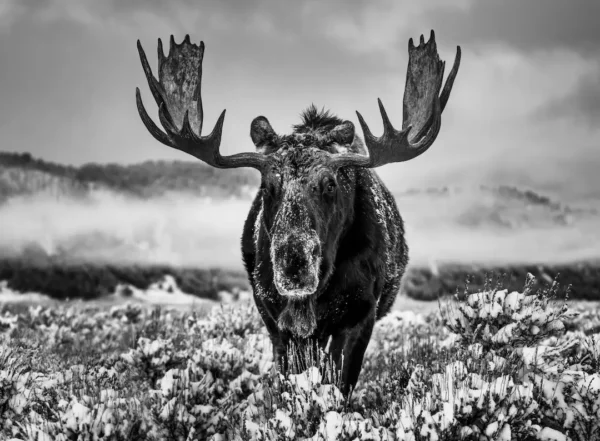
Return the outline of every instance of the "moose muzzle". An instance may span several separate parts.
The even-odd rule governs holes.
[[[319,272],[321,261],[321,251],[319,238],[314,230],[309,232],[296,230],[275,238],[272,244],[272,256],[274,275],[274,281],[279,293],[284,296],[301,298],[313,294],[317,289],[319,282]]]

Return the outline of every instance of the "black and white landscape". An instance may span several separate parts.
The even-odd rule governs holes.
[[[595,0],[458,1],[227,1],[49,0],[42,2],[6,0],[0,9],[0,440],[451,440],[600,441],[600,23],[600,4]],[[409,162],[396,163],[382,148],[376,172],[393,195],[404,222],[409,261],[392,308],[366,335],[352,327],[333,329],[326,346],[317,336],[328,322],[314,317],[360,315],[367,306],[340,297],[335,310],[311,309],[279,288],[267,295],[253,272],[254,293],[242,261],[241,243],[244,223],[265,173],[264,161],[245,158],[250,168],[220,169],[170,147],[186,119],[203,136],[220,127],[219,112],[228,109],[217,145],[222,155],[304,148],[307,140],[326,149],[352,149],[345,126],[309,128],[297,138],[273,137],[290,133],[310,105],[353,123],[356,135],[364,137],[359,111],[376,137],[384,132],[386,118],[378,108],[378,97],[398,131],[408,121],[416,124],[413,147],[435,132],[438,103],[444,115],[434,146]],[[272,321],[258,297],[290,306],[287,320],[319,323],[314,346],[289,323]],[[344,363],[355,363],[362,340],[367,345],[356,387],[348,394]],[[435,89],[434,51],[438,52],[453,94],[439,88],[430,107],[428,91]],[[201,40],[206,44],[201,67],[201,95],[193,92],[196,69]],[[157,135],[139,110],[141,101],[153,122],[170,135]],[[291,335],[282,358],[276,336]],[[157,83],[144,76],[145,55]],[[369,261],[352,268],[365,272]]]

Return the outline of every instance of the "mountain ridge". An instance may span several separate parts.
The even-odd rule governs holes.
[[[218,187],[223,195],[229,191],[235,196],[248,196],[244,191],[240,192],[240,187],[258,187],[261,177],[253,170],[242,169],[230,170],[215,169],[199,161],[161,160],[149,160],[138,163],[125,165],[113,163],[85,163],[80,166],[66,165],[33,157],[30,153],[21,153],[0,151],[0,172],[8,173],[19,169],[49,175],[48,181],[72,181],[72,187],[82,190],[101,187],[112,190],[124,192],[133,196],[146,197],[158,196],[167,191],[183,191],[198,190],[209,187]],[[543,205],[553,209],[564,207],[567,211],[579,211],[540,193],[534,189],[524,188],[506,184],[490,185],[481,184],[474,187],[483,192],[493,192],[525,201],[530,204]],[[396,197],[423,195],[432,196],[447,196],[465,191],[469,186],[439,186],[426,188],[410,188],[393,192]],[[40,182],[38,186],[27,186],[25,182],[15,182],[12,195],[35,192],[44,186],[44,182]],[[0,173],[0,193],[10,193],[6,179],[3,183]],[[28,179],[28,176],[12,175],[15,181]]]
[[[0,152],[0,203],[14,197],[44,195],[59,198],[83,200],[97,192],[107,191],[119,196],[128,196],[141,200],[159,198],[166,195],[179,196],[190,196],[207,199],[224,200],[230,199],[249,200],[253,198],[260,183],[260,176],[256,171],[243,169],[227,170],[216,169],[198,161],[148,161],[129,165],[88,163],[80,166],[64,165],[36,158],[28,153]],[[492,186],[484,184],[475,185],[447,186],[425,188],[391,189],[401,211],[411,221],[427,225],[451,223],[462,228],[490,228],[504,230],[520,228],[555,227],[569,226],[579,221],[597,217],[598,209],[592,206],[576,207],[541,194],[534,189],[500,184]],[[428,204],[435,204],[436,210],[432,210]]]
[[[191,193],[201,196],[218,197],[248,197],[261,181],[254,170],[218,170],[197,161],[145,161],[141,163],[128,165],[87,163],[80,166],[64,165],[36,158],[28,153],[0,152],[0,200],[12,197],[43,192],[57,196],[82,197],[94,190],[103,189],[136,197],[145,198],[157,197],[173,191]]]

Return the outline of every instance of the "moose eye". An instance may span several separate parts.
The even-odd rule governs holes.
[[[328,181],[325,185],[325,193],[330,195],[334,193],[336,188],[336,186],[334,182],[332,181]]]
[[[275,185],[269,184],[262,188],[262,192],[263,196],[270,198],[272,198],[276,196],[277,189],[276,189]]]

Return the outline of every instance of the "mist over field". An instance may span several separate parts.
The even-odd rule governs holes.
[[[45,194],[11,198],[0,207],[0,248],[6,254],[21,255],[24,251],[34,249],[49,256],[64,256],[74,261],[120,264],[162,264],[185,267],[243,269],[240,246],[243,225],[251,204],[251,199],[196,197],[190,194],[174,192],[147,199],[136,198],[109,191],[94,191],[85,199],[57,197]],[[411,264],[431,266],[444,262],[478,264],[570,263],[575,261],[600,259],[600,233],[598,217],[594,211],[577,211],[553,202],[522,201],[514,196],[473,188],[459,191],[405,193],[396,195],[396,200],[405,222]]]
[[[106,192],[94,193],[90,200],[81,201],[40,196],[29,198],[14,198],[0,208],[0,230],[10,233],[0,235],[0,247],[9,249],[15,253],[21,253],[24,248],[36,243],[49,255],[64,253],[90,261],[119,264],[165,264],[180,266],[216,267],[234,269],[242,269],[239,247],[244,217],[250,206],[250,200],[214,200],[183,195],[159,197],[147,201]]]
[[[413,216],[409,213],[404,217],[408,223],[406,228],[409,244],[411,263],[423,264],[441,262],[508,265],[515,264],[561,264],[600,259],[600,238],[597,227],[597,222],[590,221],[577,228],[564,228],[554,227],[502,232],[490,230],[477,230],[473,231],[441,225],[433,229],[419,228],[418,223],[411,223]]]
[[[417,194],[396,196],[397,204],[405,222],[406,236],[410,252],[411,262],[417,264],[432,264],[444,262],[493,265],[530,264],[564,264],[587,260],[596,260],[600,258],[600,219],[594,204],[589,204],[584,208],[576,208],[542,197],[534,192],[523,192],[513,188],[487,189],[468,187],[464,190],[438,195]],[[528,194],[533,196],[532,200],[527,199]]]

